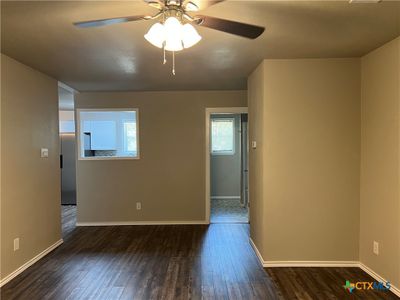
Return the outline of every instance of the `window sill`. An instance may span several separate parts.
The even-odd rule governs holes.
[[[212,153],[214,152],[209,153],[212,155],[210,156],[231,156],[235,155],[235,152],[222,152],[220,153],[216,152]]]
[[[134,157],[115,157],[109,156],[111,157],[79,157],[78,160],[81,161],[88,161],[111,160],[139,160],[140,158],[140,156]]]

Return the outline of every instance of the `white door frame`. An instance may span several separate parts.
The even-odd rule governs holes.
[[[210,120],[211,114],[243,114],[248,113],[248,107],[220,107],[216,108],[206,108],[205,113],[205,119],[206,141],[205,152],[206,160],[205,189],[206,195],[205,199],[206,219],[206,223],[210,225],[210,206],[211,202],[210,198],[210,154],[211,156],[210,149]]]

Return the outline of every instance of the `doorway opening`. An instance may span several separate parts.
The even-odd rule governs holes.
[[[206,117],[207,125],[207,183],[208,219],[210,223],[249,223],[249,217],[248,176],[248,121],[247,108],[217,108],[213,109],[207,109]]]
[[[74,90],[59,82],[58,95],[59,93],[59,117],[60,157],[61,181],[61,204],[62,224],[63,234],[65,234],[68,229],[75,226],[76,220],[75,220],[77,200],[76,199],[76,144],[75,129],[74,106]]]

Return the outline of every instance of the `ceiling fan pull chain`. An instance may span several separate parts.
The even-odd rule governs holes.
[[[166,41],[164,41],[163,44],[163,64],[165,65],[167,63],[166,56],[166,48],[165,50],[166,45]],[[165,14],[164,11],[162,16],[163,18],[163,25],[165,22]]]
[[[163,45],[163,64],[165,65],[167,61],[166,58],[165,41]]]
[[[175,51],[172,52],[173,60],[173,65],[172,74],[175,76],[176,75],[175,70]]]

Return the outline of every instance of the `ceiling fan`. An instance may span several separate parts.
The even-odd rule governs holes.
[[[158,20],[158,22],[152,25],[148,33],[144,36],[146,40],[155,46],[164,50],[164,65],[166,62],[165,55],[165,51],[171,51],[173,54],[173,73],[175,76],[175,52],[191,47],[199,42],[202,38],[191,24],[217,30],[250,39],[255,39],[261,35],[265,29],[264,27],[202,15],[191,15],[212,5],[225,1],[226,0],[215,0],[211,1],[205,0],[144,0],[149,6],[159,9],[157,13],[151,16],[147,15],[141,15],[111,18],[78,22],[74,23],[74,25],[81,28],[96,27],[120,23],[144,20]]]

